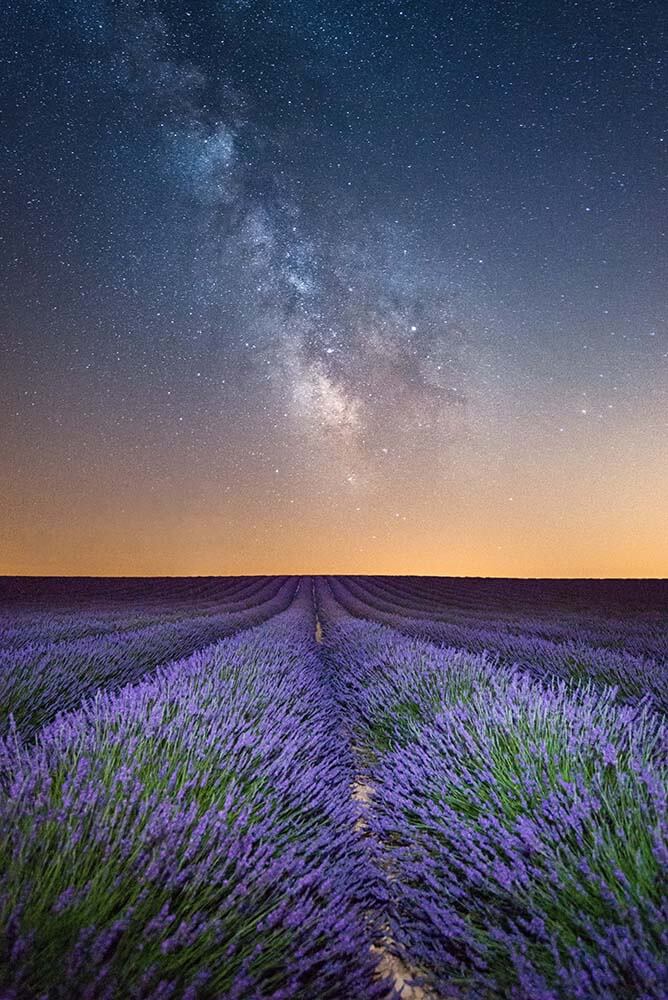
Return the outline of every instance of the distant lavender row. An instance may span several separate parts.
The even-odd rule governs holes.
[[[502,662],[517,664],[536,678],[558,677],[571,683],[589,680],[599,685],[618,687],[619,698],[635,705],[645,698],[651,699],[654,709],[668,713],[668,661],[660,661],[632,655],[626,652],[593,647],[581,642],[555,642],[463,625],[412,618],[379,610],[357,596],[341,581],[330,578],[329,585],[336,600],[353,615],[381,622],[407,635],[415,636],[442,646],[465,649],[474,653],[486,652]]]
[[[196,603],[209,603],[219,600],[239,599],[263,587],[269,580],[285,580],[285,577],[256,576],[251,577],[169,578],[141,578],[126,580],[115,578],[51,578],[45,579],[9,577],[0,577],[0,607],[6,612],[22,616],[27,620],[42,615],[47,607],[49,615],[68,615],[79,610],[138,609],[145,607],[175,607]]]
[[[289,578],[279,586],[255,596],[258,603],[243,611],[185,618],[181,621],[155,624],[138,630],[20,649],[0,655],[0,734],[6,731],[12,715],[21,734],[27,737],[35,733],[60,711],[72,709],[101,688],[114,687],[137,681],[160,664],[186,655],[237,631],[249,628],[286,609],[295,593],[297,582],[295,578]]]
[[[509,610],[496,611],[486,603],[473,607],[462,607],[448,603],[447,599],[425,598],[423,590],[406,591],[396,581],[389,584],[380,579],[365,577],[344,577],[339,581],[351,594],[376,610],[430,622],[446,622],[450,625],[459,625],[526,637],[546,639],[553,642],[572,641],[600,647],[625,650],[633,655],[668,660],[668,592],[665,606],[656,605],[648,612],[623,615],[612,618],[600,612],[596,614],[571,607],[567,609],[533,604],[525,609],[520,602]]]
[[[5,650],[15,650],[30,645],[43,645],[53,642],[65,641],[124,630],[129,631],[148,626],[156,622],[208,614],[243,610],[250,608],[273,595],[287,578],[261,578],[249,581],[245,587],[226,585],[224,581],[205,596],[200,593],[200,588],[194,587],[191,594],[179,592],[178,599],[170,599],[159,591],[155,594],[148,585],[141,603],[119,604],[110,594],[108,610],[97,601],[92,608],[79,609],[82,598],[77,599],[76,609],[57,613],[50,610],[39,615],[31,614],[27,617],[18,609],[4,613],[0,618],[0,657]]]
[[[119,578],[115,577],[0,577],[0,605],[28,613],[33,612],[40,613],[46,605],[51,609],[62,609],[69,613],[77,607],[90,608],[98,603],[104,608],[112,604],[141,606],[146,600],[172,603],[181,600],[206,599],[219,593],[221,588],[243,588],[261,577],[186,577],[182,578],[164,577]]]
[[[473,613],[481,609],[491,610],[495,615],[512,614],[521,608],[529,614],[539,613],[575,614],[604,619],[620,618],[625,619],[664,617],[668,604],[668,580],[647,580],[525,579],[402,577],[372,576],[355,578],[403,595],[413,604],[430,601],[433,606],[455,608]]]
[[[583,686],[574,691],[557,682],[549,691],[516,669],[491,663],[486,656],[435,647],[382,626],[346,617],[320,584],[319,616],[325,625],[325,650],[331,678],[362,770],[373,790],[368,825],[381,846],[379,866],[390,886],[390,931],[404,958],[441,997],[487,1000],[502,996],[520,1000],[615,1000],[626,996],[644,1000],[664,1000],[668,992],[668,898],[668,818],[666,813],[667,737],[665,724],[650,709],[619,706],[609,692]]]
[[[101,694],[81,711],[60,717],[27,749],[13,734],[0,748],[0,866],[6,874],[0,898],[0,920],[6,929],[0,953],[0,990],[4,1000],[71,1000],[111,1000],[122,996],[141,1000],[329,1000],[391,997],[389,985],[376,980],[365,914],[377,889],[361,836],[355,833],[356,810],[349,793],[353,763],[336,724],[337,710],[320,672],[310,594],[306,591],[290,609],[262,626],[159,671],[149,680],[115,694]]]

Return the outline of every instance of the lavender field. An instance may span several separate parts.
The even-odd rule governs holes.
[[[0,1000],[168,1000],[365,1000],[373,998],[511,1000],[664,1000],[668,995],[668,727],[668,585],[663,581],[564,581],[375,577],[194,578],[190,579],[0,579]]]

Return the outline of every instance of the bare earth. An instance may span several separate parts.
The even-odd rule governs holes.
[[[385,978],[390,980],[401,1000],[436,1000],[434,994],[422,987],[409,984],[416,978],[417,972],[413,971],[396,955],[391,950],[392,942],[388,932],[382,944],[371,946],[372,953],[379,957],[377,969],[379,978]],[[372,793],[371,785],[357,780],[353,785],[352,798],[368,807]],[[318,643],[322,642],[323,635],[321,623],[317,618],[316,622],[315,637]],[[356,822],[355,827],[357,831],[364,831],[367,827],[366,819],[362,815]]]
[[[391,950],[392,942],[388,934],[381,945],[372,945],[371,952],[380,957],[377,968],[379,977],[389,979],[393,984],[396,991],[402,1000],[434,1000],[434,995],[422,987],[410,984],[417,976],[416,972],[412,970],[396,955]],[[352,795],[354,799],[368,807],[372,793],[371,785],[357,780],[353,786]],[[366,829],[367,823],[363,816],[356,821],[356,830],[361,831]]]

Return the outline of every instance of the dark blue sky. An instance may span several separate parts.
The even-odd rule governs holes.
[[[2,458],[7,464],[7,571],[298,571],[311,559],[304,538],[319,538],[316,570],[654,574],[668,553],[652,544],[665,506],[666,356],[666,11],[662,3],[316,3],[310,2],[66,3],[9,3],[3,12],[0,273],[2,284]]]

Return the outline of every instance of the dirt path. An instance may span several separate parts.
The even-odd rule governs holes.
[[[411,981],[416,977],[417,973],[408,968],[402,960],[391,951],[392,943],[388,930],[381,944],[371,946],[372,953],[379,958],[377,969],[379,978],[389,979],[401,1000],[436,1000],[435,995],[419,986],[410,985]],[[358,780],[354,784],[352,790],[353,799],[368,808],[372,793],[371,785]],[[315,626],[315,638],[317,643],[321,644],[323,640],[323,631],[321,622],[316,613]],[[358,832],[368,830],[368,824],[366,818],[362,815],[357,819],[355,828]]]
[[[379,978],[387,978],[392,982],[397,993],[402,1000],[435,1000],[434,994],[417,985],[411,985],[411,981],[417,977],[417,972],[409,968],[392,950],[392,942],[388,929],[381,944],[371,946],[371,950],[374,955],[379,956],[378,969]],[[369,806],[373,790],[369,784],[357,780],[353,785],[352,794],[353,799],[365,807]],[[362,815],[356,822],[356,830],[365,831],[368,827],[366,818]]]

